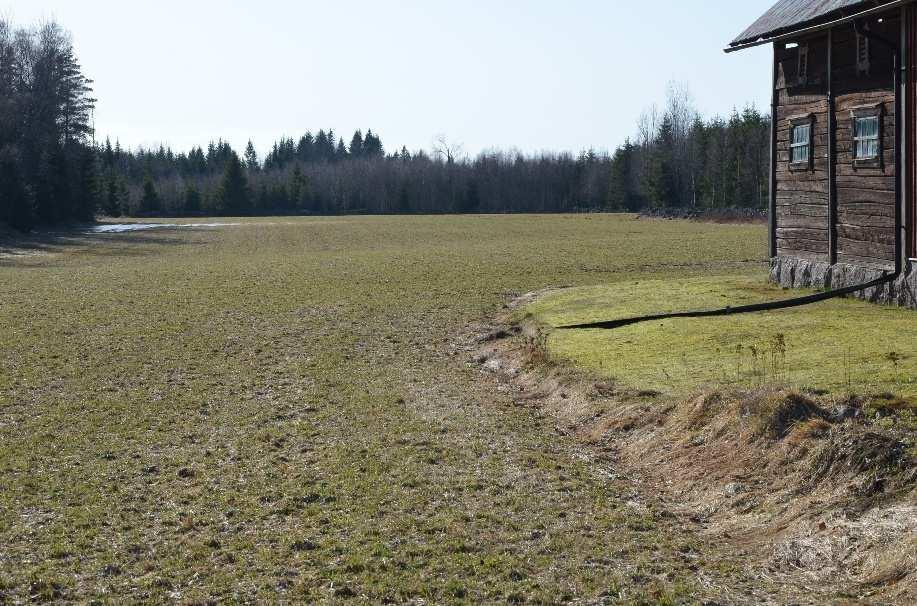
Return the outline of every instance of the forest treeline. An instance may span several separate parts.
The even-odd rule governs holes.
[[[22,229],[37,224],[92,220],[97,212],[99,194],[98,153],[90,143],[91,115],[94,105],[90,81],[83,74],[74,54],[69,35],[54,22],[27,29],[14,29],[8,21],[0,18],[0,221]]]
[[[749,108],[726,119],[705,119],[694,109],[685,87],[671,86],[665,107],[646,111],[640,119],[636,135],[610,154],[597,152],[524,154],[513,151],[485,151],[471,158],[441,136],[430,151],[387,150],[378,133],[357,131],[345,140],[330,129],[278,140],[262,159],[251,142],[240,152],[221,140],[179,154],[168,148],[127,150],[108,140],[96,144],[91,128],[92,98],[91,81],[82,74],[68,35],[55,23],[22,30],[0,21],[0,220],[18,227],[89,220],[96,216],[158,216],[315,214],[462,213],[625,211],[673,208],[765,207],[767,188],[769,117]]]

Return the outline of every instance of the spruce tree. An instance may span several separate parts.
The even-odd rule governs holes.
[[[200,192],[194,185],[190,184],[185,188],[183,204],[183,209],[184,213],[191,215],[199,214],[201,211],[202,200]]]
[[[102,207],[102,211],[106,216],[113,217],[119,217],[122,213],[122,208],[120,196],[121,192],[117,178],[113,172],[106,175],[104,187],[104,197]]]
[[[461,206],[460,212],[470,214],[479,212],[480,208],[480,196],[477,181],[472,179],[467,182]]]
[[[302,162],[308,163],[314,161],[315,137],[308,131],[298,142],[296,150],[296,158]]]
[[[354,134],[351,141],[349,148],[349,153],[352,158],[360,158],[363,154],[363,138],[361,130],[357,130]]]
[[[314,150],[316,159],[320,161],[331,161],[333,154],[333,142],[329,142],[328,134],[323,130],[319,130],[315,140]]]
[[[74,176],[74,181],[71,187],[73,191],[73,203],[72,218],[83,221],[93,220],[100,205],[99,186],[97,167],[97,156],[92,148],[81,146],[74,146],[72,165],[75,165]]]
[[[628,138],[623,146],[617,149],[612,157],[610,165],[609,186],[607,200],[607,209],[611,211],[638,211],[642,203],[637,192],[634,187],[634,165],[635,147]]]
[[[218,208],[221,213],[239,216],[249,214],[251,210],[250,195],[248,184],[241,161],[235,153],[231,153],[226,163],[223,176],[217,193]]]
[[[251,140],[249,140],[244,153],[246,167],[248,171],[253,173],[258,171],[260,167],[256,150],[255,149]]]
[[[147,216],[157,214],[160,209],[160,198],[151,176],[148,172],[144,178],[140,203],[140,213]]]
[[[21,174],[14,158],[4,152],[0,157],[0,223],[5,223],[17,229],[25,230],[33,226],[34,218],[24,186]]]
[[[363,153],[365,157],[376,158],[383,157],[385,152],[380,138],[373,133],[371,129],[368,130],[363,143]]]
[[[671,120],[667,115],[661,123],[657,137],[651,149],[644,184],[648,200],[654,207],[661,208],[674,207],[679,205],[675,174],[674,159],[674,147],[675,141],[674,128]]]
[[[292,206],[297,205],[301,200],[304,181],[303,175],[299,165],[294,167],[289,188],[289,198]]]

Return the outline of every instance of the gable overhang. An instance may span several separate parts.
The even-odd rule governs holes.
[[[750,48],[781,41],[791,40],[830,29],[897,8],[911,3],[916,0],[895,0],[875,6],[819,24],[806,26],[802,24],[799,28],[778,30],[780,33],[766,34],[754,40],[739,43],[735,43],[723,50],[727,53],[736,52]]]

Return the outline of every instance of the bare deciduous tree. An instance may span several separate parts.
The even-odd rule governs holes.
[[[451,164],[466,160],[462,143],[450,142],[444,134],[437,134],[433,140],[433,151],[435,156],[444,160],[447,164]]]

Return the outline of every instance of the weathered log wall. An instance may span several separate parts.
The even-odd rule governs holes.
[[[895,99],[892,50],[875,42],[871,43],[869,71],[858,73],[856,35],[852,27],[837,29],[833,34],[833,80],[836,93],[836,147],[837,261],[842,263],[889,266],[895,263],[895,194],[896,186],[895,163],[896,144],[895,137]],[[878,167],[858,167],[854,165],[853,123],[852,110],[865,106],[875,106],[881,110],[881,141],[883,152]],[[900,21],[896,18],[869,25],[878,35],[897,41],[900,37]]]
[[[886,269],[894,265],[896,256],[895,239],[896,182],[895,167],[895,98],[891,49],[876,42],[871,43],[869,67],[865,71],[858,61],[856,34],[852,25],[799,41],[800,47],[807,49],[807,76],[800,78],[799,48],[777,45],[777,96],[776,221],[777,257],[801,259],[817,263],[830,263],[832,249],[837,263]],[[868,106],[881,110],[880,134],[882,150],[880,161],[870,166],[854,163],[853,111]],[[791,119],[809,115],[813,118],[812,164],[804,170],[790,163]],[[870,25],[871,31],[893,41],[900,38],[900,20],[894,15]],[[832,115],[834,119],[834,146],[832,154],[829,128]],[[834,180],[828,182],[833,168]]]
[[[800,82],[798,70],[798,49],[778,49],[777,66],[777,144],[776,173],[777,183],[776,206],[776,230],[777,252],[779,256],[792,256],[827,261],[829,249],[828,244],[828,138],[827,59],[827,37],[823,35],[806,41],[808,53],[808,75],[804,83]],[[812,116],[812,162],[809,170],[793,169],[790,164],[791,120],[808,115]]]

